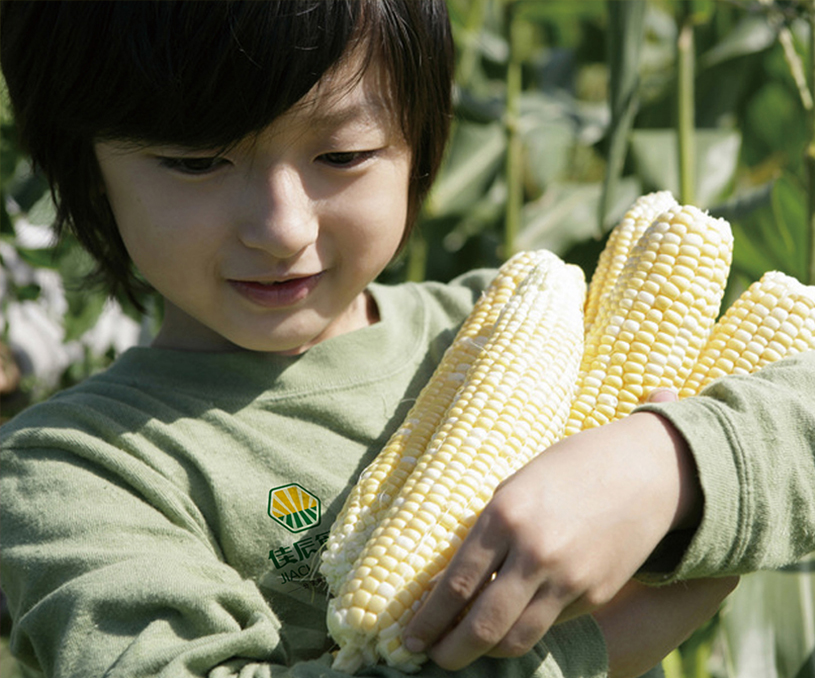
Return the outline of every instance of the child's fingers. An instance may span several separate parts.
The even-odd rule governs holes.
[[[554,606],[552,591],[544,584],[537,592],[514,624],[501,641],[486,654],[492,657],[518,657],[529,651],[556,622],[555,616],[562,605],[559,597]]]
[[[535,587],[518,577],[511,571],[504,575],[500,570],[495,579],[483,587],[466,613],[444,637],[430,649],[429,655],[438,665],[447,670],[460,670],[485,654],[490,654],[501,645],[516,623],[519,617],[535,594]],[[500,652],[498,656],[516,656]]]
[[[506,553],[506,544],[490,544],[489,533],[484,540],[477,537],[477,523],[470,536],[462,545],[456,553],[446,569],[438,579],[420,608],[406,627],[403,636],[404,647],[413,652],[421,652],[434,645],[474,601],[500,565]]]
[[[430,651],[430,657],[443,668],[450,670],[462,669],[483,655],[498,657],[516,657],[527,653],[552,625],[558,613],[574,594],[565,588],[554,586],[546,582],[541,584],[539,571],[524,554],[516,551],[506,559],[493,580],[483,587],[463,617]]]

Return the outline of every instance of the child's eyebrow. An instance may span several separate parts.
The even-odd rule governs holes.
[[[315,106],[309,114],[309,124],[321,129],[335,128],[351,122],[359,122],[372,126],[390,126],[392,115],[390,109],[382,102],[367,99],[363,101],[358,101],[345,105]]]

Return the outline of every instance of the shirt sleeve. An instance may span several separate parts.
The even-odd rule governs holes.
[[[672,561],[679,564],[664,575],[644,574],[643,578],[664,581],[711,576],[740,574],[792,564],[815,549],[815,350],[772,364],[750,376],[728,376],[715,381],[698,395],[679,402],[645,405],[638,409],[661,413],[676,427],[688,443],[696,463],[704,497],[703,518],[684,551]]]
[[[268,601],[253,582],[243,579],[223,558],[191,503],[166,485],[139,480],[127,461],[108,455],[104,465],[90,454],[75,454],[61,449],[22,447],[4,450],[2,485],[3,507],[3,587],[12,606],[12,652],[36,675],[84,678],[89,676],[186,678],[194,676],[257,678],[339,678],[344,675],[331,670],[329,652],[310,661],[293,661],[273,601]],[[556,627],[534,650],[518,660],[480,660],[459,675],[465,678],[516,677],[562,678],[606,675],[606,656],[602,636],[591,618],[587,617]],[[387,667],[376,667],[358,675],[396,678],[402,674]],[[421,674],[430,677],[449,675],[430,662]],[[139,476],[149,475],[150,471],[141,466]]]

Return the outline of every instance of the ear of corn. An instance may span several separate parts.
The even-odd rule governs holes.
[[[340,647],[333,668],[349,672],[380,657],[403,671],[416,671],[425,657],[409,654],[401,645],[401,631],[421,602],[429,580],[444,567],[499,483],[561,435],[571,400],[581,352],[585,287],[581,270],[550,255],[529,274],[506,305],[423,454],[342,583],[335,598],[329,603],[328,627]]]
[[[519,284],[535,266],[550,259],[551,254],[544,250],[517,253],[502,266],[463,324],[435,371],[433,377],[420,393],[401,426],[372,463],[365,469],[352,489],[331,529],[322,558],[320,571],[325,578],[331,593],[336,593],[358,554],[416,464],[476,358],[489,337],[502,310]]]
[[[815,349],[815,288],[804,285],[794,278],[778,271],[771,271],[764,274],[760,280],[752,284],[727,310],[717,323],[692,372],[678,393],[680,398],[694,395],[716,378],[731,374],[748,374],[789,355]]]
[[[667,191],[639,199],[610,235],[587,294],[581,272],[547,252],[524,253],[507,263],[465,324],[399,431],[360,479],[331,531],[322,569],[335,596],[329,603],[328,628],[340,647],[332,668],[350,673],[383,659],[406,673],[417,670],[426,657],[406,652],[400,634],[427,594],[429,580],[443,569],[500,482],[560,437],[625,416],[656,387],[670,387],[686,397],[697,393],[713,379],[726,374],[745,374],[793,353],[815,349],[815,288],[774,271],[752,284],[716,323],[734,246],[729,225],[690,206],[678,206]],[[585,297],[585,316],[579,313]]]
[[[678,390],[687,378],[709,335],[718,313],[730,266],[733,242],[729,224],[706,214],[692,206],[676,206],[658,217],[644,232],[631,252],[606,302],[606,309],[598,315],[587,336],[576,396],[566,428],[566,435],[607,423],[630,413],[656,387],[666,387]]]

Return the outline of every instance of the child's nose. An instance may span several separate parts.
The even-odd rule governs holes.
[[[240,239],[247,247],[264,250],[276,257],[283,259],[293,257],[315,241],[318,233],[318,223],[314,200],[310,198],[304,178],[295,167],[276,167],[261,173],[253,183],[250,200],[252,205],[243,205],[246,216],[240,230]]]

